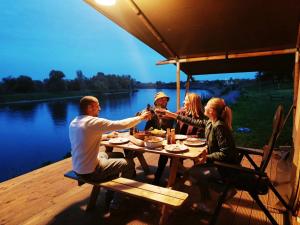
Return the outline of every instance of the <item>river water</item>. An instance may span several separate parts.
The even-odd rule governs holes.
[[[79,99],[69,99],[67,100],[60,100],[40,102],[0,105],[0,182],[33,170],[48,162],[53,162],[61,160],[70,150],[70,144],[68,138],[68,127],[71,120],[79,114],[78,105]],[[148,103],[153,105],[154,96],[157,91],[164,91],[170,98],[168,107],[171,111],[175,111],[176,107],[176,90],[172,89],[159,90],[153,89],[143,89],[131,94],[127,94],[99,97],[101,108],[100,117],[102,117],[114,120],[134,116],[135,113],[145,108]],[[201,90],[195,91],[204,98],[210,98],[209,92]],[[143,129],[145,123],[141,123],[138,129]],[[184,96],[184,90],[181,90],[181,96]]]

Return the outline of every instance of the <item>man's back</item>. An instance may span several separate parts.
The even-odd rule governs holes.
[[[93,172],[98,162],[97,157],[98,152],[101,138],[101,134],[97,128],[98,126],[98,118],[90,116],[79,116],[74,119],[70,124],[69,129],[69,136],[71,144],[72,151],[72,155],[73,169],[76,172],[80,174],[85,174]]]

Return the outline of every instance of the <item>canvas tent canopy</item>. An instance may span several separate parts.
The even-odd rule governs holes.
[[[118,0],[114,6],[104,6],[99,4],[94,0],[85,0],[101,13],[149,46],[167,59],[187,59],[204,58],[197,62],[181,64],[181,70],[190,75],[229,72],[237,72],[263,70],[292,70],[294,63],[294,55],[296,46],[300,13],[300,4],[298,0],[267,0],[263,1],[257,0],[246,1],[234,0],[225,0],[221,1],[211,0],[125,0]],[[270,52],[258,58],[255,54],[250,57],[246,53]],[[230,61],[230,56],[234,57]]]
[[[300,105],[299,90],[299,64],[300,30],[299,26],[300,18],[300,0],[252,0],[246,1],[236,0],[117,0],[114,6],[106,6],[98,4],[96,0],[84,0],[90,5],[105,16],[166,58],[157,64],[167,64],[171,63],[177,65],[177,90],[179,90],[180,70],[184,72],[189,76],[214,73],[260,71],[293,72],[294,76],[294,104],[295,108],[293,122],[294,162],[295,168],[294,174],[296,178],[290,203],[295,207],[300,193],[299,183],[300,127],[300,111],[298,105]],[[178,92],[177,101],[179,107],[180,97]]]

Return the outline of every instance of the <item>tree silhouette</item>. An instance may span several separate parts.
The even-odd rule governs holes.
[[[47,90],[52,92],[61,91],[65,91],[66,89],[66,85],[64,79],[63,79],[65,76],[63,72],[54,70],[51,70],[49,74],[49,78],[48,80],[46,79],[45,81]]]

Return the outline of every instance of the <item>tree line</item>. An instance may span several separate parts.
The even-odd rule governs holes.
[[[32,80],[32,78],[26,75],[21,75],[15,78],[15,77],[10,76],[3,78],[0,82],[0,94],[28,93],[41,92],[51,92],[84,91],[96,91],[100,93],[123,91],[131,91],[136,88],[168,88],[172,89],[176,88],[176,82],[163,82],[159,81],[147,83],[138,82],[129,75],[124,75],[106,74],[99,72],[90,78],[86,77],[81,70],[77,70],[75,79],[65,79],[65,75],[62,71],[56,70],[50,70],[49,77],[43,80]],[[192,78],[190,88],[193,89],[206,89],[210,87],[218,87],[220,88],[228,86],[233,89],[243,86],[249,82],[249,80],[241,79],[231,79],[224,81],[219,80],[211,81],[198,81]],[[292,73],[288,72],[257,72],[255,81],[262,83],[271,81],[275,86],[279,86],[279,84],[285,81],[291,81],[293,78]],[[187,82],[181,82],[181,87],[184,88]]]
[[[41,92],[56,92],[79,91],[84,91],[86,90],[97,91],[101,93],[107,92],[120,91],[130,91],[134,89],[135,80],[129,75],[124,75],[106,74],[99,72],[95,75],[88,79],[79,69],[76,73],[76,79],[65,79],[65,75],[62,71],[56,70],[50,70],[49,77],[43,80],[32,80],[32,78],[26,75],[21,75],[15,78],[16,77],[9,76],[2,79],[0,83],[0,94],[26,93]]]

